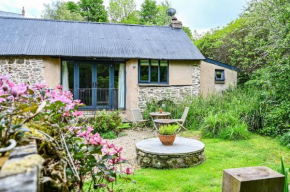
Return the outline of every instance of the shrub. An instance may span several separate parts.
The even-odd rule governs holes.
[[[235,113],[227,112],[229,113],[219,113],[215,115],[211,114],[207,117],[205,118],[204,122],[201,127],[202,132],[202,136],[212,138],[218,138],[227,139],[231,140],[246,139],[249,137],[249,133],[247,130],[247,125],[243,122],[240,121],[238,117]]]
[[[289,148],[290,148],[290,132],[289,132],[285,134],[280,138],[280,141],[281,145],[286,146]]]
[[[120,126],[122,122],[121,121],[120,113],[119,111],[115,111],[107,112],[104,110],[98,113],[91,122],[94,128],[94,132],[105,133],[111,131],[117,132],[117,127],[119,127]]]
[[[101,136],[102,138],[107,139],[116,139],[117,137],[116,133],[113,131],[108,131],[110,132],[102,133]]]

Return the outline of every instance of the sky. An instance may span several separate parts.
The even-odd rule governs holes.
[[[192,31],[196,30],[197,32],[202,33],[210,30],[211,29],[224,26],[238,17],[243,11],[246,5],[248,0],[170,0],[171,4],[171,7],[176,9],[177,11],[176,17],[181,21],[182,21],[184,26],[188,26]],[[26,17],[36,18],[40,18],[44,7],[43,4],[52,2],[55,0],[0,0],[0,11],[5,11],[17,13],[22,13],[22,8],[24,5],[26,12]],[[137,5],[137,9],[140,9],[140,6],[144,0],[135,0]],[[104,0],[105,7],[109,5],[109,0]],[[164,0],[156,0],[158,3]],[[76,2],[79,0],[71,0]]]

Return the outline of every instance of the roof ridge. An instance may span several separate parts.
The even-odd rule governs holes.
[[[97,22],[80,21],[64,20],[56,20],[50,19],[36,18],[18,17],[14,17],[0,16],[0,19],[10,19],[27,20],[45,21],[52,22],[57,22],[74,23],[92,24],[99,24],[112,25],[131,26],[148,27],[156,27],[167,28],[171,28],[170,26],[166,26],[148,25],[133,24],[121,23],[115,23]]]

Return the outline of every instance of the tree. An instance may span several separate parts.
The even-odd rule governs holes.
[[[160,2],[162,3],[158,5],[158,12],[156,16],[156,25],[161,26],[169,25],[171,22],[171,16],[170,18],[167,14],[167,11],[170,7],[171,6],[169,2],[167,1],[169,0],[164,0],[166,1]]]
[[[190,28],[185,26],[182,27],[184,31],[188,36],[191,41],[193,41],[193,36]]]
[[[80,7],[79,7],[77,3],[76,5],[76,3],[72,1],[68,1],[66,4],[68,10],[70,10],[72,12],[77,12],[75,13],[79,12],[78,13],[80,12]]]
[[[158,9],[157,4],[155,0],[145,0],[141,6],[140,19],[140,24],[145,24],[149,25],[154,24],[154,26],[157,22],[157,14],[159,10]]]
[[[80,14],[78,11],[70,11],[68,4],[62,1],[56,1],[55,3],[49,4],[44,4],[45,9],[44,10],[42,13],[42,18],[46,19],[63,20],[70,20],[83,21],[84,19]],[[78,8],[74,9],[77,10],[77,9]]]
[[[79,4],[80,10],[80,14],[84,17],[86,21],[99,22],[107,22],[108,20],[108,15],[104,5],[103,4],[103,0],[80,0]]]
[[[112,22],[117,23],[121,23],[125,21],[128,23],[128,21],[131,21],[136,22],[136,20],[138,20],[139,15],[136,9],[136,5],[134,0],[110,0],[108,11],[111,23]]]

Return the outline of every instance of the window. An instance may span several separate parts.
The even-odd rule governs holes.
[[[224,70],[218,69],[216,69],[215,72],[215,81],[218,82],[224,82],[225,81],[225,77]]]
[[[140,60],[139,63],[139,82],[142,83],[157,83],[164,84],[168,83],[168,61],[152,60]]]
[[[62,82],[63,88],[64,90],[68,90],[73,91],[74,87],[74,61],[62,61]]]

